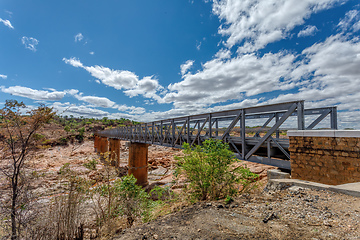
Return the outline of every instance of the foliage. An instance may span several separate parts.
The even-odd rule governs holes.
[[[29,201],[27,184],[28,184],[24,170],[28,156],[31,151],[31,147],[34,140],[34,136],[41,127],[52,119],[55,114],[52,108],[49,108],[42,104],[38,107],[31,110],[26,110],[26,106],[23,102],[19,102],[15,100],[6,100],[4,107],[0,111],[1,120],[0,125],[0,144],[2,156],[1,157],[2,164],[0,170],[5,176],[10,186],[11,204],[10,208],[11,228],[11,239],[18,239],[20,234],[21,228],[24,223],[22,212],[23,208]]]
[[[96,165],[99,163],[94,159],[92,160],[91,160],[88,162],[83,164],[85,167],[91,170],[96,170]]]
[[[64,128],[64,129],[66,132],[70,132],[70,126],[66,125]]]
[[[184,157],[177,157],[178,163],[176,170],[176,174],[185,174],[189,181],[188,189],[193,199],[204,200],[209,199],[213,200],[232,196],[238,192],[237,184],[242,184],[244,191],[251,182],[256,180],[258,176],[247,169],[241,166],[234,169],[233,164],[238,161],[230,150],[228,144],[221,142],[221,141],[209,139],[203,142],[203,146],[190,147],[190,145],[186,143],[183,144],[184,152]]]
[[[136,178],[132,175],[128,175],[116,180],[111,184],[102,184],[93,189],[90,193],[96,207],[96,212],[99,224],[108,223],[113,219],[119,216],[126,216],[128,226],[131,226],[137,217],[142,217],[145,222],[148,218],[149,220],[151,205],[152,207],[151,201],[148,194],[143,190],[141,186],[136,185]]]
[[[44,138],[45,138],[45,136],[41,134],[35,133],[34,132],[33,138],[36,140],[40,140]]]
[[[119,202],[118,209],[120,213],[126,216],[127,220],[129,226],[132,226],[133,222],[135,221],[136,217],[142,217],[145,222],[149,219],[150,215],[151,200],[150,200],[148,195],[141,186],[136,185],[137,179],[132,175],[127,175],[122,177],[120,181],[115,182],[114,187],[118,190],[119,196]]]

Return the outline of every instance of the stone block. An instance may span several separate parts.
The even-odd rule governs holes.
[[[290,179],[290,174],[285,172],[280,171],[282,170],[276,169],[272,169],[267,171],[268,180],[273,179]]]

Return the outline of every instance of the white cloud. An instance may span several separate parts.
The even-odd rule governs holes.
[[[62,60],[67,64],[71,65],[75,67],[79,67],[82,68],[84,67],[82,63],[81,63],[79,59],[73,57],[69,59],[63,58]]]
[[[93,51],[88,53],[91,55],[94,55],[94,52]]]
[[[201,48],[202,42],[200,41],[201,42],[197,42],[196,47],[197,50],[200,50]]]
[[[226,59],[231,58],[231,51],[226,49],[221,49],[215,54],[215,58],[220,59]]]
[[[0,74],[0,78],[5,79],[7,79],[7,75]]]
[[[313,36],[318,30],[316,26],[308,25],[308,26],[299,32],[297,36],[300,37]]]
[[[293,63],[295,56],[291,54],[281,53],[274,54],[268,53],[261,57],[251,54],[246,54],[230,59],[214,59],[203,64],[203,70],[199,71],[194,74],[186,74],[183,81],[168,85],[170,92],[165,95],[164,101],[168,103],[174,103],[175,107],[180,107],[184,105],[189,106],[196,104],[200,106],[209,106],[216,103],[225,102],[229,100],[241,100],[246,96],[248,97],[263,93],[281,89],[285,90],[294,87],[294,83],[287,77],[293,68]]]
[[[332,105],[337,105],[340,110],[360,110],[360,79],[360,40],[355,38],[349,39],[339,33],[338,35],[330,36],[326,41],[315,44],[302,52],[303,61],[298,63],[298,67],[291,72],[291,78],[295,81],[299,91],[295,93],[290,93],[282,94],[267,102],[270,103],[302,99],[306,99],[308,107],[322,107]]]
[[[109,68],[101,66],[85,66],[76,58],[73,57],[69,59],[63,58],[63,61],[67,64],[85,69],[87,71],[94,77],[102,83],[106,85],[114,88],[118,90],[124,90],[125,94],[131,97],[141,95],[147,98],[152,98],[159,101],[162,99],[157,95],[157,91],[163,89],[163,88],[153,76],[147,76],[141,79],[134,73],[126,70],[113,70]]]
[[[245,53],[255,51],[263,48],[268,44],[275,41],[286,38],[291,30],[295,27],[304,23],[305,19],[308,19],[312,14],[324,9],[328,9],[338,2],[343,2],[343,0],[304,0],[300,1],[296,0],[245,0],[241,1],[235,0],[213,0],[213,11],[223,22],[218,31],[222,36],[228,36],[226,46],[230,48],[236,44],[242,44],[237,51]]]
[[[79,42],[83,40],[84,37],[83,37],[82,33],[79,33],[75,35],[74,40],[75,42]]]
[[[110,116],[108,112],[97,109],[90,106],[82,105],[79,106],[74,104],[56,102],[49,106],[53,107],[56,112],[61,115],[72,115],[75,117],[81,117],[81,116],[86,117],[93,118],[91,117],[97,118],[101,118]]]
[[[338,27],[343,31],[351,30],[355,32],[359,30],[360,28],[360,12],[357,10],[352,10],[348,11],[343,19],[339,22]]]
[[[194,61],[192,60],[187,60],[185,63],[180,66],[181,71],[181,75],[184,76],[187,72],[193,65]]]
[[[5,20],[1,18],[0,19],[1,24],[2,23],[6,26],[12,29],[14,29],[14,28],[9,20]]]
[[[19,96],[29,98],[35,100],[56,101],[60,100],[64,97],[65,93],[66,92],[53,91],[49,91],[37,90],[25,87],[19,86],[12,86],[7,88],[3,86],[0,87],[0,88],[2,92],[17,96]]]
[[[146,112],[145,108],[141,107],[130,106],[122,105],[116,105],[114,108],[120,111],[125,112],[129,112],[129,114],[133,114],[137,115],[138,114],[142,114]],[[144,121],[143,119],[142,121]]]
[[[96,107],[109,108],[116,109],[123,112],[128,112],[131,114],[140,114],[145,112],[145,109],[141,107],[129,106],[131,107],[124,105],[119,105],[109,99],[105,97],[89,96],[84,96],[83,93],[79,93],[79,91],[75,89],[70,89],[72,90],[65,90],[64,92],[71,95],[77,99],[84,102],[91,104],[90,107]]]
[[[82,94],[74,94],[74,97],[79,100],[82,101],[89,103],[97,107],[110,108],[112,108],[115,104],[116,103],[112,101],[107,98],[103,97],[89,96],[82,96]]]
[[[26,48],[34,52],[37,51],[36,46],[38,45],[39,41],[37,39],[30,37],[24,37],[26,36],[22,37],[21,42],[22,40],[22,44],[24,44]]]

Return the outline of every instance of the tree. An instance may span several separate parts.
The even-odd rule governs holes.
[[[34,109],[26,111],[26,106],[23,102],[19,102],[15,100],[7,100],[4,106],[0,111],[1,122],[0,123],[0,144],[2,156],[1,159],[0,171],[4,174],[9,184],[11,201],[10,206],[11,230],[11,239],[18,239],[21,225],[21,219],[18,212],[24,207],[24,202],[22,196],[26,194],[26,190],[24,187],[26,184],[24,170],[25,164],[31,151],[31,145],[33,141],[33,136],[44,124],[49,122],[54,117],[55,113],[52,108],[49,108],[42,104],[38,107]],[[26,115],[23,114],[25,111]]]

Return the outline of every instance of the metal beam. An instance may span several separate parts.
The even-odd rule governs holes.
[[[298,104],[297,103],[293,103],[293,104],[289,109],[286,114],[284,114],[281,118],[267,133],[264,137],[260,139],[258,143],[246,154],[245,159],[247,159],[254,153],[258,150],[258,149],[269,137],[291,114],[298,106]]]

